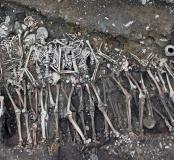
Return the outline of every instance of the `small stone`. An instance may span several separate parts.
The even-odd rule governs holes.
[[[162,143],[160,141],[159,145],[161,149],[163,148]]]
[[[112,23],[112,26],[115,27],[116,26],[115,23]]]
[[[159,17],[158,13],[156,16],[155,14],[155,19],[159,18]]]

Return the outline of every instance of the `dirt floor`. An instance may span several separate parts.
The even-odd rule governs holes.
[[[0,2],[0,21],[1,23],[6,15],[15,15],[14,17],[22,20],[27,15],[33,16],[47,27],[49,31],[50,37],[62,37],[63,34],[68,33],[75,33],[81,37],[91,40],[94,44],[104,41],[109,49],[119,48],[124,49],[125,52],[133,52],[137,55],[141,49],[145,49],[136,41],[138,41],[144,38],[145,45],[148,46],[147,52],[153,52],[163,57],[164,56],[163,52],[164,48],[167,44],[174,44],[174,29],[174,7],[161,2],[145,6],[141,6],[135,2],[119,1],[101,1],[97,0],[88,2],[75,0],[64,0],[60,2],[52,0],[51,1],[41,0],[34,1],[26,0],[10,0],[11,2]],[[117,127],[122,134],[122,136],[118,138],[114,138],[111,132],[110,137],[105,137],[100,131],[103,126],[99,125],[103,120],[99,111],[96,112],[98,118],[96,124],[98,131],[99,142],[94,144],[82,145],[80,142],[76,143],[69,138],[65,130],[62,135],[64,140],[59,143],[40,144],[34,148],[30,146],[25,146],[21,148],[16,147],[17,141],[16,125],[13,116],[10,111],[5,117],[6,129],[2,130],[8,130],[9,135],[4,135],[7,131],[3,131],[3,137],[2,142],[0,145],[0,160],[31,160],[99,160],[113,160],[117,159],[122,160],[144,160],[148,159],[157,160],[174,160],[174,133],[169,133],[161,119],[157,118],[158,127],[151,130],[145,130],[145,135],[135,137],[132,139],[126,134],[126,130],[120,127],[120,129],[115,122],[116,129]],[[67,123],[67,120],[62,120],[62,125]],[[135,124],[135,133],[139,134]],[[159,106],[158,102],[153,105]],[[154,97],[155,102],[159,100]],[[1,123],[5,120],[0,119]]]

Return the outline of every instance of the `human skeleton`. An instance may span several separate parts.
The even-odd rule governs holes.
[[[161,59],[151,54],[145,59],[140,59],[131,52],[129,58],[125,56],[122,52],[114,52],[108,55],[101,51],[102,45],[95,51],[88,40],[70,39],[57,39],[47,42],[48,32],[46,28],[37,26],[38,23],[31,17],[26,17],[23,24],[15,22],[16,35],[10,38],[8,36],[11,30],[9,17],[7,17],[5,22],[0,26],[3,31],[2,26],[6,25],[6,32],[3,34],[1,44],[8,58],[6,61],[10,67],[7,69],[10,75],[4,85],[5,89],[15,111],[19,138],[20,147],[23,143],[21,124],[21,115],[24,115],[27,137],[27,143],[36,145],[38,140],[37,135],[37,130],[40,125],[43,143],[49,138],[48,125],[48,121],[50,121],[49,112],[49,108],[53,108],[55,125],[55,139],[60,140],[60,129],[59,118],[67,118],[75,130],[80,136],[83,142],[86,144],[91,142],[91,138],[95,142],[97,138],[95,122],[95,107],[98,107],[104,117],[105,123],[105,133],[109,134],[108,125],[111,129],[114,136],[119,137],[120,133],[116,130],[116,126],[112,123],[108,113],[108,107],[107,102],[109,102],[113,112],[114,116],[118,116],[119,125],[121,123],[120,110],[118,106],[112,103],[112,97],[109,93],[113,90],[112,86],[116,84],[116,89],[121,91],[125,97],[125,107],[127,118],[128,132],[131,137],[135,137],[132,125],[132,109],[131,105],[133,100],[136,102],[139,112],[139,132],[143,134],[143,127],[152,128],[156,125],[153,110],[164,120],[167,127],[171,130],[174,125],[173,112],[166,103],[164,93],[168,93],[173,104],[174,101],[174,91],[170,82],[174,79],[174,74],[166,59]],[[148,75],[151,82],[155,84],[162,104],[168,116],[166,118],[162,112],[152,105],[150,95],[144,80],[144,72]],[[91,122],[92,137],[88,137],[86,129],[84,113],[84,94],[88,94],[89,106],[88,105]],[[80,104],[78,107],[78,112],[82,126],[82,130],[74,117],[71,109],[77,108],[72,102],[72,96],[76,90],[78,93]],[[132,73],[132,68],[129,62],[130,56],[140,69],[145,68],[147,69],[143,72],[138,73],[140,81],[136,80]],[[19,49],[14,53],[11,52],[11,45],[17,40]],[[122,73],[130,85],[130,88],[125,87],[121,78]],[[17,95],[18,101],[14,100],[9,88],[13,89]],[[103,88],[103,92],[97,87],[97,81],[102,81]],[[3,99],[1,95],[1,111],[1,115],[3,110]],[[69,86],[69,95],[64,89]],[[144,110],[148,110],[148,116],[144,115]],[[32,118],[28,115],[31,109]],[[53,91],[54,87],[56,91],[54,95]],[[165,75],[167,81],[163,80]],[[135,96],[138,90],[138,97]],[[104,100],[101,99],[103,93]],[[62,102],[66,100],[66,103]]]

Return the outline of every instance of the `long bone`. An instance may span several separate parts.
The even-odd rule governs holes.
[[[79,92],[80,96],[79,94],[80,98],[80,101],[79,108],[78,108],[81,120],[84,134],[86,138],[87,134],[85,125],[84,116],[84,106],[83,102],[84,104],[83,99],[83,90],[81,85],[80,85],[78,86],[80,90]]]
[[[137,93],[137,89],[136,85],[134,85],[132,81],[131,81],[129,77],[128,76],[128,81],[130,85],[130,92],[133,97],[134,100],[137,107],[138,107],[138,102],[136,94],[137,94],[136,91]]]
[[[21,111],[17,106],[14,101],[9,91],[8,86],[5,86],[6,91],[9,98],[11,102],[15,112],[17,124],[19,138],[19,142],[18,145],[21,146],[22,146],[23,141],[21,129],[21,119],[20,121],[21,115]]]
[[[167,93],[168,91],[167,87],[166,86],[165,82],[159,70],[157,70],[158,75],[160,80],[162,84],[164,93]]]
[[[0,119],[3,115],[4,111],[4,96],[0,96]]]
[[[29,120],[27,108],[27,93],[26,82],[24,79],[23,83],[24,93],[24,100],[23,104],[24,108],[22,109],[22,113],[23,113],[25,118],[25,122],[27,134],[27,140],[30,145],[32,142],[32,140],[29,127]]]
[[[105,79],[102,80],[103,92],[103,97],[105,106],[107,106],[107,102],[106,91],[106,83]],[[104,133],[106,135],[108,135],[109,131],[108,130],[109,128],[107,127],[109,127],[107,122],[105,118],[104,124],[105,128]],[[106,108],[106,112],[107,114],[107,110]],[[113,106],[112,105],[112,107],[113,107]]]
[[[150,129],[154,127],[156,123],[155,119],[154,118],[153,112],[152,105],[148,91],[144,83],[144,81],[142,73],[140,73],[141,81],[141,85],[142,89],[145,94],[146,98],[146,103],[148,111],[148,116],[146,119],[145,117],[143,122],[145,127],[149,128]]]
[[[126,97],[126,101],[125,99],[126,103],[127,116],[128,120],[128,131],[131,136],[133,133],[132,128],[132,124],[131,120],[132,122],[131,109],[131,101],[132,97],[128,92],[122,85],[119,80],[116,79],[115,76],[112,76],[113,79],[119,87],[123,93]]]
[[[50,62],[49,53],[47,51],[45,54],[44,66],[45,64],[45,73],[44,74],[45,78],[48,78],[49,76],[49,68]]]
[[[24,55],[22,41],[21,39],[22,35],[22,31],[23,33],[22,27],[20,23],[16,21],[14,27],[17,33],[18,40],[19,44],[19,51],[21,56],[21,60],[22,59]]]
[[[51,106],[55,106],[55,102],[54,102],[52,93],[50,84],[48,84],[48,87],[49,99]]]
[[[174,78],[174,74],[172,70],[168,65],[167,62],[164,62],[164,66],[168,72],[172,77],[173,78]]]
[[[34,121],[31,126],[32,134],[33,144],[36,145],[37,145],[37,130],[38,126],[37,124],[37,120],[38,108],[37,110],[38,106],[38,98],[37,87],[35,87],[34,90],[35,104],[35,110],[33,107],[32,98],[32,94],[30,90],[29,90],[28,94],[29,102],[33,118]]]
[[[92,48],[90,43],[89,40],[86,40],[86,42],[89,47],[91,51],[92,56],[95,61],[96,64],[94,69],[93,74],[91,78],[92,81],[95,81],[98,70],[100,63],[95,54],[93,49]]]
[[[169,95],[173,103],[174,103],[174,91],[170,82],[168,74],[166,74],[166,77],[169,89]]]
[[[48,91],[49,90],[45,89],[45,102],[44,106],[45,110],[47,113],[47,118],[45,120],[45,127],[46,125],[45,129],[47,139],[48,137],[48,118],[49,120],[48,113]]]
[[[42,137],[42,142],[45,142],[47,138],[46,135],[46,121],[48,120],[48,116],[47,112],[44,107],[43,100],[43,88],[41,88],[40,92],[40,96],[41,110],[41,123]]]
[[[56,140],[59,140],[59,100],[60,88],[60,84],[56,84],[56,89],[57,93],[56,96],[56,100],[54,112],[55,122],[56,128],[55,133],[56,131]]]
[[[108,124],[112,130],[116,137],[119,137],[119,132],[115,129],[108,116],[105,110],[105,106],[100,97],[94,84],[92,82],[91,85],[96,96],[98,103],[98,108],[102,113]]]
[[[34,88],[35,102],[35,111],[37,115],[38,112],[38,88],[36,87]]]
[[[145,99],[145,95],[137,82],[131,74],[127,71],[126,73],[125,71],[126,75],[126,76],[130,82],[132,80],[136,86],[139,92],[139,104],[138,102],[139,106],[139,114],[140,128],[140,132],[143,133],[143,119],[144,111]]]
[[[174,92],[172,88],[170,88],[171,84],[168,83],[170,83],[169,76],[168,78],[166,77],[169,88],[169,92],[165,84],[165,82],[159,70],[157,71],[159,76],[159,77],[162,84],[163,89],[164,93],[164,96],[169,107],[174,114],[174,109],[172,104],[170,100],[169,99],[171,99],[173,102],[172,98],[173,100],[174,98],[171,97],[174,97]],[[170,97],[168,100],[168,96],[165,95],[169,94]],[[167,74],[166,76],[168,76]]]
[[[108,92],[107,96],[111,106],[114,116],[114,117],[118,117],[118,124],[120,127],[122,122],[121,121],[120,111],[117,104],[114,105],[113,102],[110,92],[109,94]],[[112,88],[112,86],[109,79],[108,78],[105,80],[110,89]]]
[[[25,70],[25,72],[29,79],[32,84],[35,85],[36,84],[36,80],[35,79],[31,73],[28,69],[27,67]]]
[[[33,143],[36,147],[37,143],[37,123],[34,122],[32,125],[32,135]]]
[[[164,94],[161,90],[160,86],[159,85],[153,75],[150,69],[148,69],[147,72],[149,76],[153,81],[156,86],[157,89],[159,94],[160,99],[169,117],[172,125],[174,126],[174,120],[167,105],[165,101]]]
[[[74,51],[72,51],[72,56],[71,58],[73,65],[74,70],[77,74],[79,72],[76,62]]]
[[[101,49],[102,45],[102,42],[99,48],[97,53],[99,53],[97,54],[104,58],[110,62],[114,64],[115,64],[119,63],[113,59],[109,56],[103,53],[102,53]]]
[[[168,64],[167,63],[167,59],[166,58],[163,58],[159,59],[160,64],[159,62],[160,67],[164,67],[168,73],[173,77],[171,78],[174,78],[174,74],[172,70]]]
[[[61,84],[61,89],[67,101],[68,101],[68,96],[65,90]],[[71,102],[71,106],[74,110],[76,108],[74,106]]]
[[[170,132],[172,131],[172,127],[167,119],[157,108],[153,107],[153,110],[164,120],[165,124],[168,128]]]
[[[91,93],[89,86],[89,85],[87,82],[85,86],[86,86],[86,89],[88,93],[90,106],[89,105],[89,110],[91,119],[92,131],[92,137],[93,141],[96,141],[96,137],[95,124],[94,118],[95,116],[95,108],[94,103],[92,98]]]
[[[73,120],[72,115],[72,111],[70,110],[71,100],[74,89],[75,86],[73,84],[68,98],[67,111],[67,115],[68,119],[73,126],[79,134],[82,139],[85,145],[86,144],[90,142],[90,139],[87,140],[82,132],[80,128],[76,122],[76,121]]]
[[[23,98],[20,91],[21,91],[21,88],[17,88],[15,89],[19,99],[20,103],[21,105],[22,103],[23,108],[21,112],[24,114],[25,122],[26,129],[27,133],[27,140],[28,144],[31,144],[32,142],[30,131],[29,126],[29,120],[27,108],[27,104],[26,93],[26,85],[25,87],[26,83],[25,85],[23,84],[24,96],[24,100]],[[24,83],[24,81],[22,82]]]
[[[33,47],[31,47],[26,59],[23,70],[22,71],[20,75],[19,80],[22,81],[25,70],[26,71],[29,61],[31,54],[33,51]]]

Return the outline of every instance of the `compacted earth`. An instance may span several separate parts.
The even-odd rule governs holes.
[[[40,0],[32,2],[28,0],[8,0],[5,2],[0,2],[0,22],[2,22],[6,16],[13,16],[17,19],[21,20],[25,17],[30,15],[45,25],[48,29],[51,38],[58,38],[65,34],[75,34],[82,38],[89,39],[94,43],[98,44],[102,41],[106,43],[106,48],[111,50],[119,48],[129,52],[139,53],[139,51],[144,49],[137,41],[144,39],[143,43],[148,47],[147,52],[153,52],[163,56],[164,52],[164,47],[168,44],[174,44],[174,8],[172,4],[168,4],[159,1],[158,3],[150,2],[145,6],[140,4],[135,1],[118,1],[120,0],[112,1],[96,0],[88,2],[75,0],[73,1],[64,0],[60,1],[52,1]],[[144,129],[144,135],[140,135],[136,129],[136,125],[134,124],[136,136],[130,138],[123,127],[118,127],[118,129],[121,133],[120,138],[115,138],[112,134],[105,136],[100,131],[102,127],[103,119],[101,113],[96,109],[96,113],[97,120],[96,124],[96,128],[99,132],[98,135],[98,142],[84,145],[80,142],[76,142],[69,138],[66,130],[67,120],[61,120],[61,124],[62,132],[62,141],[58,142],[51,141],[44,144],[40,143],[35,147],[30,146],[16,147],[18,139],[14,115],[9,108],[8,111],[0,120],[2,129],[1,133],[0,154],[0,159],[5,160],[59,160],[113,160],[117,159],[122,160],[144,160],[148,159],[157,160],[174,160],[174,135],[173,131],[169,132],[164,123],[157,115],[157,126],[151,130]],[[6,102],[6,106],[12,109],[10,102]],[[6,96],[5,91],[0,92]],[[158,99],[154,97],[154,101],[158,101]],[[154,105],[161,105],[155,102]],[[117,129],[117,123],[114,123],[115,126]],[[136,112],[132,115],[136,116]],[[126,124],[122,126],[126,128]]]

